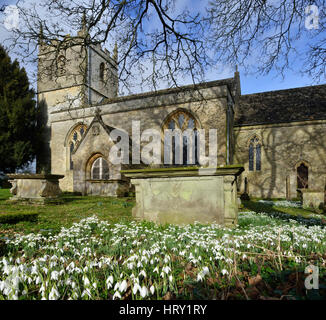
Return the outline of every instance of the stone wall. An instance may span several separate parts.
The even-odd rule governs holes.
[[[79,123],[84,123],[89,126],[94,117],[96,108],[99,109],[103,120],[106,125],[126,131],[131,137],[132,120],[136,120],[140,121],[141,131],[149,128],[153,128],[160,131],[165,118],[172,112],[179,109],[188,110],[198,121],[201,128],[206,129],[206,134],[210,128],[216,128],[218,137],[218,165],[226,164],[226,130],[227,104],[229,91],[228,86],[223,82],[221,86],[218,80],[211,83],[199,91],[195,90],[182,91],[164,90],[155,94],[142,94],[126,97],[121,97],[112,99],[106,104],[95,107],[80,108],[69,110],[58,107],[53,108],[50,115],[51,121],[51,173],[64,174],[65,178],[60,183],[60,187],[64,190],[73,191],[73,179],[72,174],[67,172],[69,169],[69,147],[66,143],[68,134],[74,126]],[[88,159],[93,151],[91,145],[83,146],[84,159]],[[107,137],[103,140],[108,152],[110,147]]]
[[[286,198],[286,179],[288,176],[290,183],[290,198],[297,198],[297,165],[303,161],[309,168],[309,178],[308,183],[310,188],[322,191],[325,187],[326,171],[326,120],[319,121],[314,121],[296,122],[271,125],[258,125],[235,127],[235,136],[236,140],[235,149],[235,162],[244,164],[245,170],[240,178],[240,191],[244,192],[244,180],[247,176],[249,190],[249,194],[254,197],[271,198]],[[261,139],[262,144],[261,165],[261,171],[249,171],[249,140],[254,134]]]

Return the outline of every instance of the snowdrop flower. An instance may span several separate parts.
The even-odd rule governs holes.
[[[153,296],[155,289],[155,287],[153,285],[150,287],[150,291]]]
[[[52,287],[52,288],[49,295],[49,300],[57,300],[60,296],[58,291],[57,290],[56,286]]]
[[[202,271],[203,275],[205,275],[209,274],[209,270],[208,267],[204,267]]]
[[[59,272],[57,271],[52,271],[51,274],[51,280],[58,280]]]
[[[5,287],[5,281],[0,281],[0,291],[3,291]]]
[[[225,269],[224,268],[221,272],[223,275],[228,274],[229,274],[227,270]]]
[[[140,275],[138,276],[143,275],[145,279],[146,277],[146,273],[143,269],[139,274]]]
[[[119,292],[117,290],[114,294],[112,299],[115,300],[115,298],[117,298],[121,299],[121,296]]]
[[[87,295],[90,299],[92,297],[90,292],[88,288],[86,288],[83,292],[81,296],[82,297],[86,296]]]
[[[134,295],[138,292],[136,291],[140,291],[141,289],[141,288],[138,283],[135,283],[133,287],[133,290],[132,291]]]
[[[152,271],[155,272],[159,273],[159,269],[158,266]]]
[[[172,282],[173,278],[171,274],[169,277],[169,281]]]
[[[114,291],[116,291],[120,286],[120,282],[117,282],[114,287]]]
[[[127,281],[125,280],[123,280],[120,285],[119,287],[119,291],[122,293],[126,291],[127,287]]]
[[[167,274],[171,271],[171,268],[168,266],[166,266],[161,269]]]
[[[148,291],[146,287],[144,286],[140,289],[140,293],[141,297],[145,298],[148,294]]]
[[[44,295],[46,288],[46,287],[44,283],[42,283],[41,288],[40,287],[39,292],[43,293]]]
[[[32,266],[31,270],[31,274],[37,274],[38,273],[38,269],[36,265]]]
[[[86,287],[90,285],[90,282],[87,276],[83,276],[84,287],[85,286]]]

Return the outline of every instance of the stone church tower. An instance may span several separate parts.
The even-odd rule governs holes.
[[[54,172],[53,161],[51,157],[60,132],[54,132],[52,115],[62,110],[79,110],[79,117],[70,119],[75,123],[84,123],[83,116],[83,108],[100,103],[105,99],[117,97],[118,91],[118,78],[117,55],[117,47],[111,56],[107,49],[102,49],[100,45],[85,45],[87,41],[85,24],[83,23],[81,30],[74,36],[67,35],[63,41],[58,41],[54,40],[50,42],[44,41],[41,29],[39,43],[38,68],[37,97],[42,115],[41,123],[45,126],[42,153],[38,156],[37,163],[37,172]],[[68,159],[63,159],[66,155],[62,154],[62,161],[68,163]],[[68,172],[63,172],[66,176]]]

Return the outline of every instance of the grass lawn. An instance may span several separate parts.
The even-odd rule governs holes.
[[[113,198],[78,196],[63,194],[63,204],[39,206],[11,204],[5,201],[10,197],[9,190],[0,190],[0,213],[39,213],[37,222],[23,221],[13,224],[0,224],[0,300],[78,299],[122,299],[126,300],[149,299],[165,300],[176,299],[265,299],[326,299],[326,231],[323,215],[316,215],[309,211],[291,207],[296,204],[283,201],[273,202],[245,201],[239,216],[239,225],[232,230],[215,224],[205,225],[196,224],[183,226],[169,225],[158,225],[145,221],[137,222],[132,219],[131,210],[135,202],[133,198]],[[319,267],[319,290],[306,290],[304,284],[306,267],[310,264]]]
[[[108,221],[111,223],[132,221],[131,210],[135,202],[134,198],[120,198],[106,197],[84,196],[77,196],[66,193],[62,196],[64,203],[57,205],[42,205],[11,204],[6,201],[11,195],[9,189],[0,189],[0,213],[17,213],[34,212],[39,213],[37,222],[22,221],[15,224],[0,224],[0,236],[9,236],[13,233],[22,233],[26,234],[32,232],[37,232],[46,230],[50,230],[54,232],[58,232],[63,227],[69,228],[74,222],[78,222],[82,219],[92,216],[95,214],[102,220]]]

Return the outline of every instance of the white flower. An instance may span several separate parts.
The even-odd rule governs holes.
[[[85,286],[86,287],[90,285],[90,282],[87,276],[83,276],[84,287]]]
[[[90,292],[88,288],[86,288],[83,292],[81,296],[82,297],[86,296],[87,295],[90,299],[92,297]]]
[[[113,283],[114,280],[112,275],[111,275],[107,278],[106,283],[108,287],[108,290],[110,286],[111,287]]]
[[[122,293],[126,291],[127,287],[127,281],[125,280],[123,280],[120,285],[119,287],[119,291]]]
[[[227,270],[225,269],[224,268],[221,272],[223,275],[228,274],[229,274]]]
[[[161,269],[167,274],[171,271],[171,268],[168,266],[166,266]]]
[[[197,282],[202,281],[203,280],[203,276],[202,273],[198,273],[197,278]]]
[[[57,300],[60,296],[58,291],[57,290],[56,286],[52,287],[52,288],[49,295],[49,300]]]
[[[202,270],[203,275],[205,275],[209,274],[209,270],[208,267],[204,267]]]
[[[169,277],[169,281],[172,282],[173,278],[171,274]]]
[[[119,292],[117,290],[114,294],[112,299],[115,300],[116,297],[120,299],[121,299],[121,296]]]
[[[38,269],[37,266],[34,265],[33,267],[32,265],[31,274],[37,274],[38,273]]]
[[[143,275],[145,279],[146,277],[146,273],[143,269],[139,274],[140,275],[138,276]]]
[[[138,291],[142,290],[141,289],[141,288],[138,283],[135,283],[133,287],[133,291],[132,289],[134,296],[137,292]]]
[[[59,272],[57,271],[52,271],[51,274],[51,280],[58,280],[59,274]]]
[[[114,291],[116,291],[120,286],[120,282],[117,282],[114,287]]]
[[[44,283],[43,283],[39,291],[42,293],[46,292],[45,291],[45,287]]]
[[[148,295],[148,291],[146,287],[144,285],[140,290],[140,295],[144,298]]]
[[[150,291],[153,296],[155,289],[155,287],[153,285],[150,287]]]

